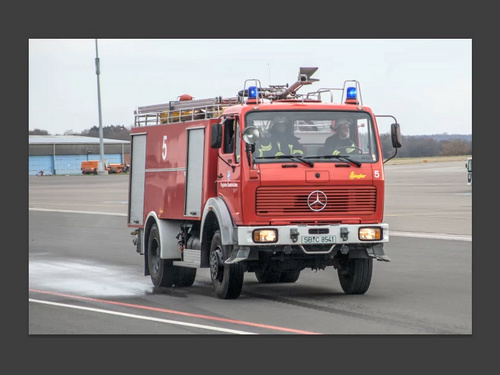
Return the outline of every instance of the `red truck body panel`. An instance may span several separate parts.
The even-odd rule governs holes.
[[[216,120],[203,120],[194,122],[152,126],[147,126],[146,143],[146,161],[144,211],[144,221],[149,212],[155,212],[160,219],[183,219],[188,218],[184,215],[186,182],[185,175],[187,163],[186,151],[187,147],[187,129],[204,127],[206,133],[210,133],[210,126]],[[202,187],[202,206],[209,197],[215,196],[216,162],[217,154],[215,149],[210,148],[209,137],[205,137],[203,164],[204,177]],[[142,133],[145,128],[133,128],[131,133]]]

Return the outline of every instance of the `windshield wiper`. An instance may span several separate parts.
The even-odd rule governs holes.
[[[300,156],[292,155],[280,155],[276,156],[272,156],[258,157],[255,159],[288,159],[297,160],[306,164],[307,164],[311,167],[315,166],[313,165],[315,164],[311,161],[304,158]]]
[[[299,156],[293,156],[290,158],[298,160],[309,165],[310,167],[314,167],[314,163],[311,161]]]
[[[348,156],[344,155],[323,155],[318,157],[329,159],[333,158],[346,161],[354,164],[359,167],[361,167],[361,162],[352,159]]]

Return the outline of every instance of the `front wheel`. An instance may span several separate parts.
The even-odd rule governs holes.
[[[338,275],[341,286],[343,290],[346,294],[364,294],[369,288],[371,282],[373,267],[373,262],[372,258],[356,258],[354,259],[347,259],[341,262],[341,264],[338,270]]]
[[[238,298],[241,292],[244,278],[244,269],[240,263],[226,264],[224,262],[230,255],[231,247],[222,245],[222,241],[220,231],[216,231],[212,239],[210,250],[210,255],[209,259],[210,263],[210,275],[215,292],[218,298],[223,299],[234,299]]]

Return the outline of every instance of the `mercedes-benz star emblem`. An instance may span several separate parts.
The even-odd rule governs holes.
[[[313,211],[319,211],[323,210],[326,206],[327,202],[327,197],[325,193],[321,191],[317,190],[309,194],[307,201],[308,207]]]

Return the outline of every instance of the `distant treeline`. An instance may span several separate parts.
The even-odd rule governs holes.
[[[122,125],[112,125],[108,126],[103,126],[103,138],[111,139],[124,140],[130,140],[130,128]],[[80,136],[95,137],[100,138],[98,125],[91,128],[85,130],[80,133],[70,130],[66,131],[63,135],[71,135]],[[48,131],[39,129],[29,130],[29,135],[51,135]]]
[[[396,157],[421,157],[444,156],[451,156],[472,155],[472,135],[460,135],[436,134],[437,135],[402,136],[402,147],[398,149]],[[391,143],[390,134],[381,134],[381,140],[384,159],[394,155],[394,150]]]
[[[421,157],[444,156],[449,156],[472,155],[472,135],[448,134],[444,134],[409,136],[402,136],[402,146],[398,151],[396,157]],[[122,125],[103,126],[103,138],[123,140],[129,140],[130,129]],[[381,140],[384,159],[392,156],[394,153],[389,133],[381,135]],[[99,128],[95,126],[91,128],[78,133],[71,131],[64,132],[64,135],[78,135],[92,137],[99,137]],[[51,135],[45,130],[36,129],[28,131],[30,135]]]

